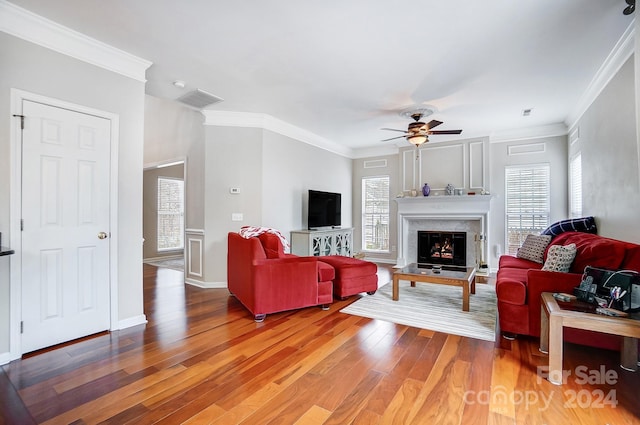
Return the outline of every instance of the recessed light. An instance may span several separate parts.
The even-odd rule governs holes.
[[[522,116],[527,117],[531,115],[533,108],[527,108],[522,111]]]
[[[177,80],[173,82],[173,84],[174,86],[182,89],[185,88],[186,84],[184,81],[180,80]]]

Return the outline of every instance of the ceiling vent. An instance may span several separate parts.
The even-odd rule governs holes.
[[[223,99],[200,89],[196,89],[196,90],[188,93],[177,99],[179,101],[194,108],[201,109],[212,104],[217,103],[223,101]]]

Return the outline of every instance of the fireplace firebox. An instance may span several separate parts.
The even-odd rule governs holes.
[[[466,266],[466,232],[432,231],[418,231],[418,249],[417,262],[421,264],[440,264],[447,265]]]

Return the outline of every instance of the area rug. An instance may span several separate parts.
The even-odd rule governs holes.
[[[441,332],[489,341],[495,341],[496,319],[497,313],[495,289],[491,284],[476,284],[476,294],[470,294],[470,312],[462,312],[462,289],[458,287],[426,283],[416,283],[416,287],[412,288],[409,282],[401,281],[399,289],[399,301],[392,301],[392,284],[383,285],[373,296],[364,296],[345,308],[341,312],[354,315],[387,321],[394,323]]]
[[[172,257],[170,258],[145,261],[145,264],[153,265],[153,266],[172,269],[175,270],[184,271],[184,257]]]

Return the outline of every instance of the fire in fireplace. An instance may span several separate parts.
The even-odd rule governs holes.
[[[423,264],[438,264],[449,265],[466,266],[466,232],[421,231],[418,231],[418,255],[417,262]]]

